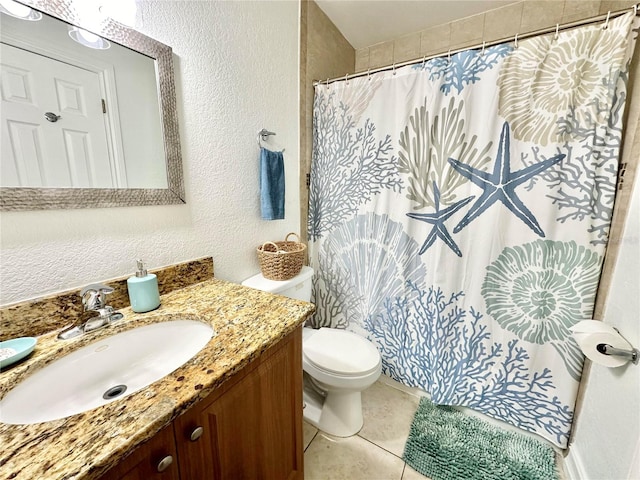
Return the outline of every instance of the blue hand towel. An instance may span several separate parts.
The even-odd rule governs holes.
[[[260,175],[261,197],[261,207],[262,219],[271,220],[284,219],[285,180],[284,173],[284,162],[282,152],[274,152],[261,147],[260,156]]]

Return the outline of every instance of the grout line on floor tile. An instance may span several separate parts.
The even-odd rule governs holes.
[[[316,431],[304,450],[303,453],[308,449],[315,439],[320,431],[319,429],[316,429]]]
[[[371,441],[366,438],[362,437],[361,435],[357,434],[358,437],[366,441],[374,446],[379,449],[391,454],[397,458],[398,458],[404,461],[405,460],[401,457],[403,456],[399,456],[383,447]]]

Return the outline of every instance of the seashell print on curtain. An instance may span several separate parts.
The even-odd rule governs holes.
[[[315,87],[314,136],[308,223],[310,262],[315,271],[313,298],[317,308],[312,325],[351,329],[374,342],[382,354],[384,372],[400,382],[426,390],[435,403],[469,407],[544,437],[560,447],[566,447],[584,358],[568,331],[573,324],[591,316],[609,230],[615,193],[628,74],[639,22],[631,12],[610,21],[607,30],[596,24],[519,42],[518,48],[508,44],[464,52],[395,70]]]

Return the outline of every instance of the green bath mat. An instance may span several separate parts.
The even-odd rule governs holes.
[[[413,469],[434,480],[558,480],[558,476],[555,465],[555,453],[552,447],[531,437],[505,430],[475,417],[467,415],[450,407],[434,405],[428,398],[422,398],[414,418],[404,452],[404,459]]]

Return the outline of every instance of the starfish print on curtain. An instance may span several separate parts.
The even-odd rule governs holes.
[[[467,213],[452,232],[457,233],[479,216],[494,203],[499,200],[515,215],[519,218],[537,234],[541,237],[545,235],[532,212],[524,204],[515,193],[515,188],[550,167],[560,162],[566,154],[559,154],[515,172],[511,172],[510,159],[510,141],[509,126],[506,121],[503,125],[493,173],[482,171],[451,158],[447,159],[453,168],[483,190],[482,194],[471,207]]]
[[[567,447],[584,358],[568,329],[582,318],[590,318],[605,251],[617,181],[630,64],[640,25],[640,18],[630,12],[611,19],[604,31],[600,23],[522,41],[517,50],[507,43],[485,52],[465,51],[454,57],[434,59],[350,80],[315,86],[314,139],[309,217],[309,263],[315,270],[312,296],[318,310],[310,325],[344,328],[374,341],[380,352],[384,371],[398,381],[425,390],[436,403],[467,407],[541,436],[561,448]],[[380,155],[367,154],[380,146]]]
[[[433,182],[434,202],[435,212],[423,214],[413,213],[405,214],[410,217],[427,223],[434,226],[433,227],[427,238],[419,251],[420,256],[435,242],[436,238],[440,238],[460,257],[462,257],[462,253],[443,223],[464,206],[468,204],[474,197],[471,196],[459,201],[452,205],[440,211],[440,192],[435,181]]]

